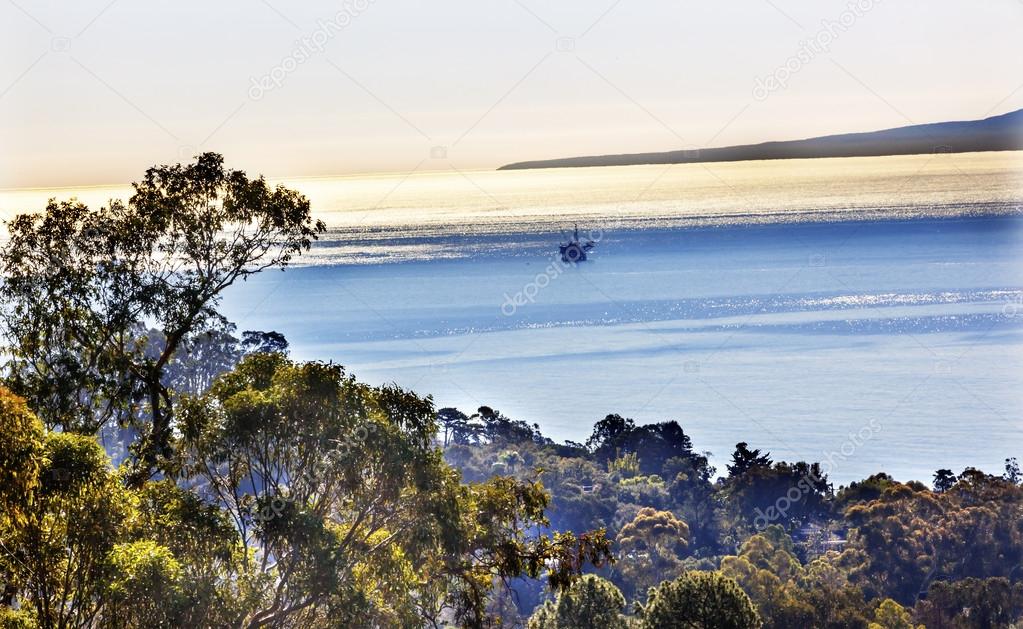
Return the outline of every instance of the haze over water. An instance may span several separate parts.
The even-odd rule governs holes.
[[[1023,178],[1023,153],[1017,152],[878,157],[503,171],[457,169],[444,159],[424,161],[417,170],[399,173],[330,177],[269,179],[301,191],[311,200],[314,215],[332,228],[347,230],[396,228],[409,233],[456,233],[565,227],[574,221],[631,220],[649,224],[737,223],[788,220],[832,220],[831,213],[855,211],[872,217],[939,216],[962,214],[966,206],[984,204],[999,211],[1020,201]],[[110,198],[126,199],[132,192],[127,184],[78,188],[0,189],[0,218],[7,219],[19,212],[42,208],[48,198],[76,196],[90,206],[107,204]]]
[[[457,406],[469,414],[483,403],[539,426],[551,438],[584,441],[595,421],[612,412],[643,422],[676,419],[720,468],[738,440],[772,452],[777,459],[829,460],[832,479],[843,484],[883,469],[899,478],[929,480],[935,468],[974,465],[998,473],[1006,456],[1023,456],[1020,426],[1023,384],[1023,156],[1020,152],[529,171],[462,171],[427,161],[419,172],[372,176],[298,179],[283,182],[306,193],[330,231],[293,270],[264,274],[229,290],[223,310],[241,329],[277,329],[291,340],[295,358],[336,360],[369,382],[391,381],[434,396],[438,406]],[[0,192],[0,215],[40,208],[48,196],[77,196],[92,205],[129,193],[125,187]],[[575,267],[556,263],[557,244],[574,223],[599,241],[592,260]]]

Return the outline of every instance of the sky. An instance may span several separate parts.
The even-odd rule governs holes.
[[[491,168],[513,161],[580,155],[698,148],[983,117],[1023,108],[1023,0],[744,0],[740,2],[637,0],[311,0],[298,3],[267,0],[0,0],[0,189],[128,183],[140,177],[148,165],[181,162],[202,151],[220,151],[231,166],[276,177]]]

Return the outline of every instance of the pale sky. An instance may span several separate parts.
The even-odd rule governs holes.
[[[224,153],[230,165],[276,177],[494,167],[511,161],[578,155],[717,146],[955,119],[973,119],[1023,108],[1023,2],[1016,0],[840,0],[663,1],[659,0],[315,0],[289,3],[277,0],[0,0],[0,188],[124,183],[139,178],[148,165],[181,161],[204,149]],[[786,86],[753,93],[759,81],[775,74]]]

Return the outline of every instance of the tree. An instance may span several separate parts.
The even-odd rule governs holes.
[[[586,442],[587,448],[601,459],[609,459],[617,455],[616,450],[620,448],[622,440],[630,434],[635,428],[634,420],[615,414],[610,414],[595,424],[591,435]]]
[[[167,387],[176,394],[200,394],[209,388],[217,377],[233,369],[243,354],[239,341],[233,334],[235,325],[226,323],[224,328],[191,335],[185,338],[166,367],[163,380]],[[146,351],[151,355],[160,355],[166,349],[166,340],[160,330],[149,330],[146,339],[148,343]]]
[[[288,354],[289,343],[283,334],[275,331],[266,332],[250,330],[243,332],[241,344],[242,348],[245,353],[277,353]]]
[[[663,467],[662,474],[668,484],[669,492],[675,506],[673,510],[688,524],[691,534],[691,547],[714,554],[720,553],[719,545],[721,520],[717,516],[716,489],[711,481],[715,473],[706,456],[692,456],[690,457],[674,457],[668,460]]]
[[[734,478],[742,475],[751,469],[770,466],[772,462],[769,453],[762,453],[760,449],[749,450],[747,442],[741,442],[736,445],[736,448],[732,455],[732,463],[726,466],[728,470],[730,478]]]
[[[582,531],[611,527],[618,500],[616,488],[607,479],[604,470],[593,462],[579,457],[565,457],[549,454],[533,464],[542,469],[541,479],[552,496],[552,508],[548,514],[555,530],[567,530]]]
[[[106,615],[110,626],[127,628],[144,627],[164,627],[181,626],[183,614],[188,603],[182,583],[183,577],[181,565],[167,548],[148,540],[115,545],[109,554],[108,561],[111,577],[105,596],[109,599]]]
[[[641,509],[634,518],[619,531],[617,539],[620,550],[619,567],[631,596],[639,595],[649,587],[658,584],[663,576],[680,572],[682,568],[681,558],[685,555],[689,539],[689,527],[670,512],[647,507]]]
[[[596,460],[603,464],[628,453],[635,453],[639,455],[642,474],[660,474],[666,463],[673,458],[690,459],[694,460],[694,467],[700,467],[699,460],[707,458],[693,452],[691,439],[676,421],[670,421],[636,427],[633,420],[616,415],[609,415],[596,424],[586,444]]]
[[[32,497],[40,482],[40,476],[43,465],[44,433],[42,424],[28,408],[25,401],[0,386],[0,506],[0,534],[24,525],[32,505]]]
[[[785,462],[778,462],[770,466],[756,464],[749,466],[743,473],[729,477],[725,482],[723,488],[728,498],[724,512],[728,518],[727,524],[735,529],[741,530],[750,524],[758,531],[771,524],[780,524],[789,529],[797,528],[808,523],[826,518],[829,511],[828,500],[832,494],[832,487],[818,463],[799,462],[792,464]]]
[[[741,590],[735,581],[716,572],[691,571],[684,573],[673,581],[665,581],[649,592],[646,604],[643,608],[641,626],[646,629],[756,629],[761,627],[761,620],[749,597]]]
[[[437,418],[443,430],[443,440],[442,445],[446,448],[449,444],[460,445],[465,445],[478,442],[479,436],[470,424],[469,417],[455,408],[448,407],[437,410]]]
[[[0,388],[0,434],[8,436],[7,428],[39,442],[29,447],[0,447],[0,452],[10,456],[3,469],[18,472],[18,491],[4,494],[0,516],[0,576],[4,589],[4,606],[19,606],[34,627],[91,627],[224,626],[231,625],[243,600],[232,592],[227,566],[237,561],[234,527],[216,506],[201,503],[195,495],[168,480],[145,484],[138,492],[124,487],[121,476],[110,468],[110,460],[92,437],[43,430],[42,423],[26,409],[23,401]],[[15,622],[13,616],[0,620],[0,627]],[[19,504],[32,506],[19,513]]]
[[[587,574],[580,578],[557,597],[555,602],[548,601],[537,610],[528,622],[527,629],[627,629],[628,623],[622,614],[626,601],[620,590],[607,580],[595,575]]]
[[[903,605],[914,605],[934,582],[942,580],[958,581],[966,578],[1007,577],[1023,562],[1023,530],[1018,525],[1020,511],[1023,506],[1023,489],[1001,478],[968,469],[961,474],[955,486],[943,493],[935,493],[918,483],[900,484],[887,488],[877,500],[853,505],[846,509],[845,516],[851,527],[845,554],[861,556],[863,560],[855,573],[869,595],[889,597]]]
[[[791,539],[780,526],[773,525],[744,541],[738,556],[726,556],[721,561],[721,573],[735,580],[755,604],[768,629],[798,626],[811,626],[813,618],[814,609],[801,599],[797,583],[805,574],[796,554]]]
[[[1023,585],[1010,583],[1006,578],[989,578],[985,579],[967,578],[957,582],[939,581],[930,586],[927,598],[916,605],[918,618],[928,627],[965,627],[981,629],[992,629],[1011,626],[1023,616]]]
[[[488,406],[480,406],[477,411],[468,421],[468,429],[475,430],[478,425],[479,436],[491,443],[510,445],[539,442],[544,440],[537,424],[530,425],[524,421],[511,419],[505,416],[499,411]]]
[[[842,510],[854,504],[863,504],[879,498],[887,489],[901,485],[889,475],[884,473],[877,473],[861,481],[854,481],[847,487],[842,488],[836,497],[835,506]]]
[[[665,466],[666,462],[674,458],[698,460],[705,458],[693,451],[693,445],[691,439],[675,420],[640,426],[630,438],[627,450],[640,453],[641,468],[644,474],[659,474]]]
[[[108,558],[121,537],[124,525],[131,512],[131,504],[128,494],[110,468],[108,458],[94,439],[80,435],[51,432],[46,435],[43,449],[39,454],[39,482],[32,491],[32,509],[27,512],[20,526],[0,530],[3,554],[0,558],[5,579],[5,595],[21,607],[32,609],[39,627],[85,627],[101,620],[108,598],[107,581],[111,569]],[[27,457],[38,456],[35,452],[25,451]]]
[[[545,574],[553,590],[567,587],[585,562],[600,564],[609,554],[603,534],[539,536],[528,532],[548,526],[544,512],[550,498],[539,484],[499,477],[478,485],[464,485],[433,444],[438,427],[432,402],[393,386],[375,388],[359,383],[336,364],[293,363],[280,353],[248,355],[234,371],[221,377],[206,395],[183,400],[180,409],[185,473],[203,481],[203,498],[222,507],[235,523],[242,561],[228,580],[256,590],[239,594],[256,601],[235,624],[248,627],[268,625],[315,625],[321,616],[405,627],[417,619],[453,615],[461,624],[480,626],[495,578]]]
[[[1005,473],[1003,477],[1010,482],[1014,484],[1019,484],[1023,483],[1023,472],[1021,472],[1020,465],[1015,457],[1005,458]]]
[[[0,581],[3,587],[0,605],[9,606],[14,602],[21,582],[25,575],[16,555],[12,555],[13,540],[28,523],[35,509],[34,498],[42,479],[42,471],[45,464],[44,457],[45,440],[43,425],[22,400],[0,386],[0,544]],[[0,626],[17,626],[18,618],[0,618]]]
[[[630,452],[607,462],[607,468],[609,475],[617,476],[623,479],[633,478],[639,476],[641,469],[638,455],[634,452]]]
[[[135,449],[138,467],[133,482],[137,486],[170,458],[173,421],[172,391],[165,380],[168,365],[189,337],[224,329],[226,323],[216,309],[222,292],[234,283],[266,268],[285,268],[293,256],[307,249],[325,225],[311,220],[308,200],[283,186],[271,189],[263,178],[251,179],[240,171],[225,169],[221,155],[204,153],[193,164],[149,168],[127,204],[113,200],[107,208],[93,210],[76,201],[50,202],[43,213],[18,215],[8,226],[12,238],[0,254],[0,268],[6,280],[0,290],[3,329],[12,345],[8,379],[12,390],[24,397],[48,426],[91,435],[110,420],[133,424],[141,435]],[[154,324],[161,337],[160,351],[150,352],[144,325]]]
[[[228,514],[216,505],[204,502],[195,492],[179,487],[171,479],[146,483],[135,495],[136,511],[125,531],[123,544],[153,544],[154,549],[166,549],[179,564],[178,577],[172,580],[175,587],[164,592],[187,602],[177,607],[176,625],[192,627],[213,627],[230,625],[243,615],[245,607],[253,603],[246,598],[250,592],[225,576],[239,573],[238,568],[243,562],[242,549],[238,542],[236,529]],[[138,626],[151,626],[149,622]]]
[[[925,629],[922,625],[917,625],[912,622],[912,617],[911,613],[896,602],[890,599],[885,599],[878,606],[874,616],[874,620],[868,625],[868,629]]]
[[[940,469],[935,472],[933,479],[933,486],[935,491],[941,493],[946,492],[954,486],[958,478],[948,469]]]
[[[515,475],[523,464],[524,460],[519,452],[512,450],[505,450],[498,454],[496,461],[492,464],[491,468],[495,474],[504,475]]]
[[[12,626],[67,627],[231,626],[248,627],[417,626],[453,619],[461,626],[484,627],[495,584],[516,577],[543,578],[557,594],[570,587],[586,563],[598,567],[611,558],[604,532],[539,534],[550,529],[545,513],[550,497],[539,483],[500,478],[466,486],[433,445],[437,427],[432,402],[394,386],[372,387],[357,382],[335,364],[295,363],[280,353],[254,353],[218,379],[206,393],[179,400],[181,438],[176,443],[184,488],[167,479],[127,487],[94,437],[46,430],[21,400],[0,389],[0,429],[0,455],[11,486],[0,489],[0,575],[4,596],[0,620]]]

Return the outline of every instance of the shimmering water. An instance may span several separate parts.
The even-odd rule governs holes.
[[[307,194],[331,230],[298,269],[261,275],[230,290],[223,309],[243,329],[277,329],[292,340],[296,358],[336,360],[370,382],[394,381],[467,411],[486,403],[516,418],[536,422],[554,438],[583,440],[596,420],[613,411],[643,422],[676,418],[720,466],[739,440],[789,459],[829,460],[833,479],[843,483],[883,469],[901,478],[929,479],[935,468],[975,466],[998,472],[1006,456],[1023,456],[1023,214],[1023,155],[1002,153],[537,171],[437,172],[287,181]],[[555,246],[576,221],[599,242],[592,260],[576,267],[558,264]],[[67,196],[64,190],[0,192],[0,213],[41,206],[47,195]],[[121,187],[76,191],[91,204],[125,193]]]

